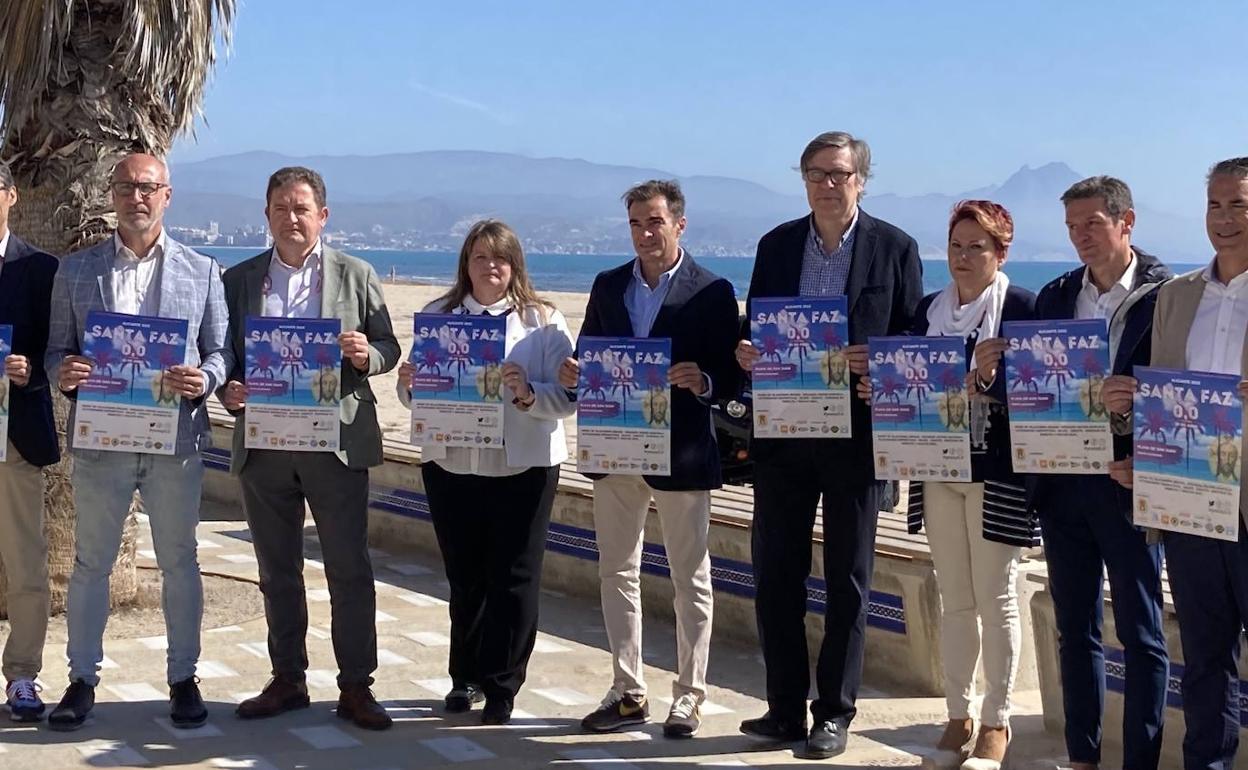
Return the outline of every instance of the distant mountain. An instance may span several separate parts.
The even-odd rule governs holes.
[[[949,212],[958,201],[970,198],[987,198],[1002,204],[1010,211],[1015,223],[1015,241],[1011,249],[1011,258],[1022,260],[1074,260],[1074,252],[1067,237],[1060,195],[1083,176],[1064,163],[1052,162],[1034,169],[1025,165],[1000,184],[952,195],[897,196],[893,195],[867,196],[862,206],[875,215],[898,224],[915,237],[924,256],[944,256]],[[1147,250],[1173,262],[1200,262],[1207,250],[1202,222],[1153,209],[1136,200],[1137,224],[1132,240]]]
[[[725,177],[675,175],[659,169],[599,164],[577,159],[531,158],[513,154],[471,151],[436,151],[375,156],[316,156],[300,158],[260,151],[177,165],[174,169],[175,202],[168,215],[171,226],[202,228],[217,221],[221,233],[264,227],[263,200],[268,174],[284,165],[303,165],[318,169],[326,178],[331,210],[330,230],[351,234],[349,242],[398,248],[457,249],[463,232],[473,220],[489,215],[508,221],[523,235],[530,250],[596,253],[629,253],[631,248],[620,194],[631,185],[649,178],[678,178],[687,195],[690,226],[685,240],[694,253],[752,256],[758,237],[780,222],[808,212],[804,195],[779,193],[750,181]],[[991,197],[1009,207],[1016,220],[1015,259],[1069,259],[1073,254],[1065,235],[1058,195],[1081,176],[1063,163],[1052,163],[1033,169],[1025,166],[1002,183],[956,195],[934,194],[918,196],[868,195],[863,207],[915,235],[925,256],[943,255],[950,206],[963,197]],[[1141,209],[1140,242],[1171,258],[1202,253],[1203,227],[1179,217]]]

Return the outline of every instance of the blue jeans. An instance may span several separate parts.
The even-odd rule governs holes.
[[[98,669],[103,656],[103,635],[110,611],[109,580],[120,545],[123,527],[134,490],[139,490],[149,519],[154,547],[162,577],[162,602],[167,632],[167,675],[170,685],[194,676],[200,648],[203,595],[198,562],[196,534],[204,469],[199,453],[175,456],[84,450],[74,450],[73,483],[77,512],[75,564],[68,592],[67,609],[69,640],[67,646],[71,681],[81,679],[91,686],[99,685]]]

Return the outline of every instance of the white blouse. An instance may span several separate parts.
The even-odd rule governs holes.
[[[565,318],[556,308],[530,306],[506,316],[505,362],[518,364],[524,368],[535,398],[531,407],[523,411],[504,398],[504,442],[502,447],[464,447],[428,444],[422,446],[422,460],[435,462],[450,473],[500,477],[516,475],[534,467],[549,467],[563,462],[569,456],[562,420],[575,412],[575,407],[557,381],[558,370],[564,359],[574,355],[571,334]],[[421,312],[456,312],[477,315],[487,311],[495,315],[503,314],[510,306],[505,298],[487,308],[468,295],[459,308],[446,308],[440,300],[427,305]],[[396,387],[399,398],[410,409],[411,399],[410,384],[400,379]]]

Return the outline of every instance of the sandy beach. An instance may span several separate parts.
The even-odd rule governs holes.
[[[407,357],[412,345],[413,329],[412,316],[430,302],[447,291],[448,286],[384,282],[384,294],[397,337],[401,345],[403,357]],[[386,438],[405,443],[409,441],[408,410],[399,402],[396,392],[398,366],[392,371],[374,379],[373,389],[378,399],[379,420]],[[574,338],[579,334],[584,318],[584,312],[588,293],[554,292],[543,292],[542,296],[554,303],[566,318]]]

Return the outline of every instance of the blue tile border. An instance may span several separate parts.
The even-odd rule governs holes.
[[[1121,648],[1105,647],[1104,652],[1107,690],[1123,695],[1125,690],[1125,653]],[[1174,709],[1182,710],[1181,682],[1184,669],[1183,664],[1171,660],[1166,696],[1167,706]],[[1240,725],[1241,729],[1248,729],[1248,682],[1242,679],[1239,683],[1239,695]]]
[[[547,550],[590,561],[597,561],[598,550],[594,531],[557,522],[550,522],[547,537]],[[755,597],[755,584],[751,564],[721,557],[711,556],[712,583],[715,590],[751,599]],[[428,521],[430,517],[427,499],[424,495],[404,489],[379,489],[375,487],[370,490],[370,507],[387,512]],[[905,636],[907,629],[903,597],[872,590],[868,608],[868,626]],[[647,542],[643,546],[641,570],[645,573],[662,576],[670,576],[666,553],[661,545]],[[826,607],[826,588],[823,579],[812,577],[807,581],[807,608],[813,612],[824,615]]]
[[[227,449],[215,448],[201,449],[201,455],[203,463],[206,469],[220,471],[229,472],[231,455],[231,451]]]
[[[547,537],[547,550],[590,561],[597,561],[598,551],[594,531],[551,521]],[[711,569],[713,589],[753,600],[755,596],[755,585],[751,564],[712,555]],[[403,516],[428,521],[430,517],[427,499],[423,494],[400,488],[379,489],[373,486],[370,490],[370,507]],[[869,598],[867,622],[869,626],[904,636],[908,632],[903,597],[873,590]],[[646,542],[643,546],[641,570],[651,575],[670,576],[665,549],[660,545]],[[824,580],[811,576],[807,582],[807,609],[822,616],[826,610],[826,586]],[[231,449],[214,447],[201,451],[206,469],[229,473]]]

